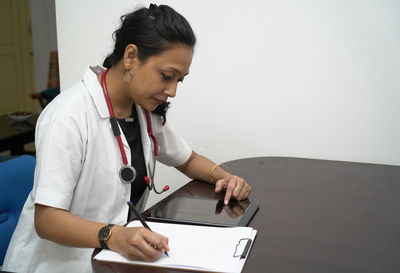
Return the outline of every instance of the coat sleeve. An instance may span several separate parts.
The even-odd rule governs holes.
[[[85,121],[84,114],[80,117],[72,115],[61,115],[54,111],[49,111],[40,121],[37,126],[36,138],[37,163],[35,173],[34,192],[34,202],[45,205],[59,208],[67,210],[69,209],[76,185],[82,168],[85,146],[84,127]]]
[[[155,136],[157,140],[159,147],[159,152],[158,161],[168,166],[179,166],[185,163],[189,158],[192,152],[191,148],[186,141],[182,138],[169,126],[168,121],[162,126],[162,119],[159,115],[152,114],[152,120],[154,120],[153,130],[155,131]]]

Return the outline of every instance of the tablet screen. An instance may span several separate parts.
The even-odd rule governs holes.
[[[229,204],[225,206],[222,200],[210,199],[193,196],[181,196],[171,196],[164,201],[154,207],[151,211],[147,219],[151,221],[157,221],[199,225],[222,226],[247,226],[249,222],[256,212],[258,208],[257,204],[253,203],[248,199],[241,201],[231,200]]]

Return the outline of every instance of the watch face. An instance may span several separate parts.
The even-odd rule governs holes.
[[[106,240],[108,237],[110,233],[110,228],[109,226],[106,226],[102,227],[99,231],[98,236],[100,240]]]

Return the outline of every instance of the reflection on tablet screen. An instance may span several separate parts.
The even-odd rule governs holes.
[[[248,199],[241,201],[231,200],[229,204],[225,206],[221,200],[197,198],[192,196],[188,197],[184,196],[175,196],[174,198],[168,199],[156,206],[150,213],[149,220],[150,220],[185,223],[188,224],[195,224],[219,226],[246,226],[258,209],[258,205],[249,201]]]

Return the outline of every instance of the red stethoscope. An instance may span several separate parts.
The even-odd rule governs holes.
[[[128,161],[122,144],[121,135],[117,119],[114,114],[113,108],[110,100],[105,80],[107,72],[110,70],[108,69],[102,73],[102,79],[101,77],[103,93],[106,101],[110,116],[110,121],[113,132],[117,140],[118,144],[121,154],[123,165],[119,172],[119,177],[123,183],[131,183],[135,181],[137,174],[135,168],[128,164]],[[158,144],[156,138],[153,133],[150,115],[148,111],[144,109],[145,113],[147,122],[147,132],[153,143],[153,149],[154,153],[153,160],[153,164],[152,169],[149,162],[148,166],[149,176],[145,176],[144,180],[149,190],[154,190],[157,194],[161,194],[169,189],[169,185],[165,185],[161,192],[157,190],[154,184],[154,178],[156,162],[156,158],[158,155]]]

